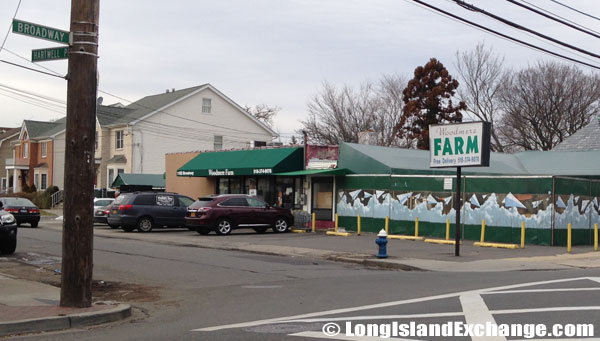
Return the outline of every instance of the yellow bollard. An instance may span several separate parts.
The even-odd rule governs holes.
[[[525,245],[525,222],[522,222],[521,227],[521,243],[520,247],[523,249]]]
[[[361,231],[361,218],[359,214],[357,217],[357,235],[360,235]]]
[[[594,230],[594,251],[598,251],[598,225],[596,222]]]
[[[570,253],[571,253],[572,235],[572,224],[570,223],[568,224],[567,239],[567,252]]]
[[[481,230],[481,234],[480,241],[482,243],[484,243],[485,233],[485,220],[482,220]]]
[[[385,221],[385,228],[386,234],[390,235],[389,234],[389,216],[386,216]]]
[[[312,232],[315,232],[316,230],[316,215],[314,212],[312,215]]]
[[[338,215],[336,212],[335,217],[335,228],[334,230],[337,234],[338,230]]]
[[[418,216],[415,220],[415,237],[418,237],[419,235],[419,220]]]
[[[450,240],[450,221],[451,220],[447,219],[446,224],[446,240]]]

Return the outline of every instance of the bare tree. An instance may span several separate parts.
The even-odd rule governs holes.
[[[273,119],[276,114],[282,109],[276,106],[272,107],[265,104],[260,104],[253,107],[246,105],[244,109],[253,116],[260,121],[261,121],[269,126],[273,126]]]
[[[456,67],[461,78],[461,87],[457,91],[459,98],[467,104],[467,113],[482,121],[486,121],[491,123],[491,151],[504,152],[504,145],[496,128],[496,126],[502,115],[500,93],[504,83],[506,82],[508,75],[503,69],[503,65],[504,59],[495,54],[491,49],[486,49],[484,43],[479,43],[474,50],[466,52],[456,52]]]
[[[405,84],[405,78],[397,75],[384,75],[376,86],[369,82],[364,82],[357,90],[345,84],[340,90],[330,83],[325,82],[321,90],[308,102],[308,118],[302,122],[302,130],[306,131],[311,142],[329,144],[336,144],[340,141],[357,143],[360,131],[370,130],[376,132],[376,144],[386,146],[398,146],[402,144],[402,140],[396,137],[393,129],[399,121],[403,106],[401,94]]]
[[[505,114],[502,119],[500,129],[508,148],[515,150],[549,150],[590,122],[593,116],[600,113],[600,78],[596,75],[587,75],[574,66],[569,66],[553,62],[541,62],[534,66],[520,71],[510,76],[500,95]]]

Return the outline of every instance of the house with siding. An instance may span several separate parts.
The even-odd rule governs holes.
[[[96,117],[96,143],[95,148],[96,188],[108,188],[119,174],[129,173],[142,174],[163,174],[165,170],[165,154],[194,150],[213,150],[241,148],[251,145],[269,143],[277,135],[271,128],[255,118],[232,100],[210,84],[206,84],[176,91],[171,90],[161,94],[147,96],[127,106],[118,104],[108,106],[98,105]],[[64,172],[66,129],[66,117],[54,122],[24,121],[17,142],[14,147],[15,157],[13,162],[7,170],[21,179],[17,184],[16,190],[20,190],[25,182],[29,185],[37,182],[36,188],[41,189],[43,177],[45,187],[55,185],[62,189],[64,184]],[[41,157],[42,149],[46,155]]]
[[[13,164],[14,157],[13,155],[14,145],[18,139],[20,130],[20,128],[8,128],[0,127],[0,172],[6,172],[4,173],[0,173],[0,192],[3,193],[7,192],[10,187],[12,186],[13,172],[10,172],[6,167],[7,164]]]

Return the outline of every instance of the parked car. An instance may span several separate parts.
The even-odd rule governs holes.
[[[0,254],[11,254],[15,252],[17,243],[17,227],[15,224],[16,221],[13,215],[8,212],[3,210],[2,201],[0,201]]]
[[[40,220],[40,209],[34,204],[29,200],[25,198],[11,197],[1,197],[0,201],[3,205],[3,209],[14,216],[17,226],[21,226],[21,224],[26,223],[30,224],[33,228],[37,227]]]
[[[99,208],[108,206],[109,205],[116,199],[113,198],[94,198],[94,212]]]
[[[185,218],[187,207],[195,201],[191,198],[176,193],[160,192],[134,192],[121,194],[113,203],[107,218],[107,223],[111,226],[120,226],[125,231],[129,232],[136,229],[141,232],[148,232],[157,227],[185,227]]]
[[[239,194],[229,194],[224,195],[201,197],[188,207],[185,219],[187,228],[194,229],[199,233],[205,235],[213,231],[221,235],[226,235],[231,233],[232,229],[241,228],[252,228],[258,233],[263,233],[269,228],[278,233],[287,232],[294,222],[294,218],[289,209],[271,206],[262,200],[254,196]]]
[[[94,223],[107,224],[108,224],[107,218],[110,210],[112,206],[112,204],[108,204],[110,205],[104,206],[94,207]]]

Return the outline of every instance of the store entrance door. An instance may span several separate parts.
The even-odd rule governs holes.
[[[311,210],[313,214],[314,212],[317,220],[332,220],[333,212],[333,177],[312,177],[312,191]]]

